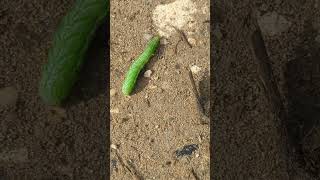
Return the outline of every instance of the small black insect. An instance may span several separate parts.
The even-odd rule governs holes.
[[[191,145],[186,145],[181,149],[175,151],[176,155],[178,158],[184,156],[189,155],[187,156],[192,155],[193,152],[199,148],[197,144],[189,144]]]

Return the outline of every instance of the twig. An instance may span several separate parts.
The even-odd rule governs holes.
[[[174,49],[175,54],[177,54],[178,46],[181,41],[183,40],[179,39],[175,46],[175,51]]]
[[[192,46],[188,40],[186,34],[181,30],[174,26],[170,25],[168,26],[170,26],[176,30],[180,35],[181,38],[186,41],[186,42],[191,49],[192,47]]]
[[[195,97],[198,111],[201,119],[201,123],[204,124],[208,124],[209,122],[209,118],[204,114],[204,110],[200,102],[200,97],[196,87],[192,72],[191,71],[190,69],[188,72],[189,77],[192,87],[192,91]]]
[[[200,180],[200,179],[193,168],[192,169],[191,171],[193,176],[194,176],[195,180]]]
[[[118,159],[121,165],[131,173],[132,173],[132,172],[129,167],[125,164],[122,158],[117,151],[115,152]]]
[[[144,178],[138,173],[137,172],[135,168],[132,170],[131,170],[129,166],[127,166],[125,162],[124,162],[122,158],[119,154],[117,150],[116,152],[115,152],[118,159],[120,163],[124,168],[128,170],[133,177],[135,177],[135,179],[140,180],[144,180]],[[132,166],[131,163],[130,165]]]
[[[127,164],[132,168],[133,172],[137,178],[137,179],[141,180],[145,180],[144,179],[143,175],[139,172],[132,162],[131,162],[127,160]]]
[[[204,21],[202,22],[204,23],[210,23],[210,20],[206,20]]]

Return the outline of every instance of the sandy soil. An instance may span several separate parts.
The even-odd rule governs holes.
[[[52,35],[61,19],[71,6],[73,1],[52,1],[44,2],[23,0],[21,1],[0,1],[0,179],[105,179],[109,168],[113,179],[209,179],[209,160],[212,164],[211,179],[319,179],[320,158],[319,149],[319,82],[320,3],[312,0],[305,1],[299,0],[288,1],[276,0],[267,2],[246,0],[242,1],[214,1],[212,5],[213,10],[211,50],[209,54],[209,15],[205,8],[209,7],[209,1],[205,0],[193,1],[199,11],[191,15],[196,25],[179,27],[188,39],[181,38],[181,33],[175,32],[163,42],[158,52],[145,69],[153,71],[150,77],[139,77],[137,87],[132,97],[124,97],[121,93],[121,86],[124,76],[132,61],[141,53],[149,37],[159,31],[154,23],[153,12],[157,6],[171,3],[175,0],[151,1],[111,1],[111,29],[110,94],[106,91],[107,83],[109,77],[105,39],[107,33],[105,28],[100,29],[89,53],[87,62],[80,79],[67,103],[61,108],[48,107],[41,102],[37,92],[41,69],[46,61]],[[202,123],[186,69],[195,65],[201,70],[194,74],[205,116],[211,114],[211,126]],[[111,144],[108,140],[108,126],[109,112],[107,98],[111,95]],[[209,88],[209,59],[210,54],[212,58],[211,88]],[[260,27],[263,40],[256,38]],[[211,93],[211,109],[209,109],[209,89]],[[111,146],[109,167],[107,154]],[[211,147],[209,144],[209,129],[211,133]],[[209,146],[213,153],[210,160]]]
[[[111,90],[111,139],[112,143],[111,158],[111,179],[196,179],[209,179],[209,124],[201,124],[196,102],[187,72],[190,66],[196,65],[200,71],[194,74],[197,88],[201,95],[201,101],[203,105],[209,107],[209,22],[209,11],[202,11],[202,9],[209,8],[209,0],[194,1],[199,12],[192,15],[196,24],[193,34],[192,28],[186,25],[180,29],[188,38],[193,47],[189,47],[185,39],[181,40],[181,34],[175,32],[163,42],[156,56],[147,65],[141,74],[147,70],[152,70],[151,77],[139,77],[135,92],[129,97],[125,97],[121,92],[121,86],[125,75],[131,63],[143,50],[147,42],[147,38],[157,33],[157,27],[153,22],[153,12],[158,5],[171,3],[175,1],[117,1],[113,0],[111,8],[111,76],[110,80]],[[176,150],[181,150],[184,146],[188,146],[187,150],[177,154]],[[191,155],[186,155],[186,151],[193,151]],[[208,107],[206,111],[208,117]]]
[[[61,19],[72,5],[73,1],[62,0],[58,1],[49,1],[23,0],[21,1],[0,1],[0,179],[106,179],[108,167],[107,163],[108,141],[108,102],[104,99],[108,99],[109,94],[106,90],[109,74],[106,70],[107,64],[106,43],[106,27],[100,29],[95,40],[92,44],[88,57],[88,62],[83,70],[82,75],[71,96],[63,107],[57,108],[45,106],[38,96],[38,86],[42,67],[47,60],[47,52],[50,46],[52,35]]]
[[[211,138],[213,155],[211,160],[213,165],[213,179],[319,179],[319,137],[318,133],[319,107],[319,62],[319,6],[318,1],[271,1],[267,3],[259,1],[215,1],[213,8],[214,16],[212,29],[213,35],[213,49],[212,53],[213,61],[213,78],[211,100],[213,100]],[[263,40],[252,39],[259,28],[261,29]],[[263,54],[266,49],[269,58]],[[257,10],[251,16],[252,9]]]

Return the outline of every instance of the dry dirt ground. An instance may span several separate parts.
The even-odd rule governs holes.
[[[319,179],[320,158],[319,137],[319,55],[320,3],[314,0],[237,1],[213,1],[212,52],[209,53],[209,32],[208,15],[201,10],[193,16],[198,28],[192,35],[189,28],[182,29],[193,45],[189,46],[179,33],[174,34],[163,42],[159,51],[144,70],[152,70],[151,77],[140,77],[134,94],[129,98],[122,95],[120,89],[125,73],[133,60],[143,49],[149,36],[158,32],[152,20],[152,11],[160,4],[167,4],[174,1],[111,1],[111,49],[110,85],[112,89],[111,96],[111,155],[110,168],[107,163],[108,143],[108,106],[106,101],[110,94],[106,91],[108,76],[104,39],[106,34],[105,29],[101,29],[87,57],[91,59],[84,69],[80,80],[66,105],[60,108],[46,107],[36,95],[42,66],[47,61],[47,51],[50,46],[52,35],[59,21],[71,6],[74,1],[49,1],[22,0],[18,1],[0,1],[0,159],[0,179],[106,179],[106,171],[110,169],[112,179],[131,179],[135,178],[154,179],[209,179],[209,160],[213,162],[212,179]],[[209,107],[209,54],[212,57],[211,108],[211,129],[212,155],[209,159],[209,125],[200,123],[199,114],[186,69],[193,64],[201,68],[195,75],[195,81],[200,93],[202,106]],[[197,8],[208,7],[209,2],[203,0],[195,2]],[[263,40],[259,39],[259,26]],[[208,116],[208,108],[203,108]]]
[[[147,65],[138,80],[136,88],[132,96],[126,98],[121,92],[121,87],[126,73],[131,63],[143,50],[149,37],[158,32],[153,19],[153,13],[158,5],[170,4],[175,1],[150,1],[140,0],[136,1],[114,0],[111,3],[111,70],[110,84],[111,106],[111,166],[111,179],[188,179],[209,179],[209,125],[201,123],[200,118],[187,71],[190,66],[196,65],[201,70],[195,73],[195,83],[200,94],[200,100],[202,105],[207,107],[204,113],[208,116],[209,98],[209,52],[210,36],[209,29],[209,1],[205,0],[195,1],[195,6],[199,11],[193,15],[196,29],[185,27],[180,28],[192,45],[190,48],[185,38],[181,38],[181,33],[175,32],[170,37],[163,41],[159,50]],[[151,77],[144,77],[143,74],[147,69],[152,71]],[[179,151],[186,145],[184,152]]]
[[[109,76],[107,71],[106,35],[107,26],[100,29],[90,49],[86,64],[79,82],[74,89],[71,96],[63,107],[57,108],[49,107],[43,104],[38,95],[38,87],[42,67],[47,61],[47,53],[51,43],[53,33],[61,19],[71,7],[74,1],[61,0],[57,1],[15,0],[11,1],[0,1],[0,180],[20,179],[107,179],[108,161],[107,157],[108,147],[108,104],[107,100],[110,93],[106,91],[108,86],[107,81]]]
[[[212,88],[211,99],[213,106],[211,113],[212,126],[211,131],[213,174],[212,179],[320,179],[319,119],[319,90],[320,80],[319,76],[320,62],[319,57],[320,5],[318,0],[294,0],[290,1],[278,0],[270,1],[250,0],[234,1],[214,1],[212,6],[213,10],[212,43]]]

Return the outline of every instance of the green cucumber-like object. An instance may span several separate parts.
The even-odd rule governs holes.
[[[141,55],[134,61],[127,73],[122,87],[122,91],[124,95],[129,96],[130,94],[134,89],[136,81],[140,72],[156,51],[160,43],[160,36],[154,36],[147,45],[145,49]]]
[[[79,72],[84,61],[86,52],[96,30],[106,19],[109,9],[109,0],[77,0],[73,7],[63,19],[54,35],[52,48],[49,50],[48,57],[48,61],[43,70],[40,84],[39,93],[41,98],[46,104],[53,105],[60,105],[68,96],[73,86],[78,78]]]

